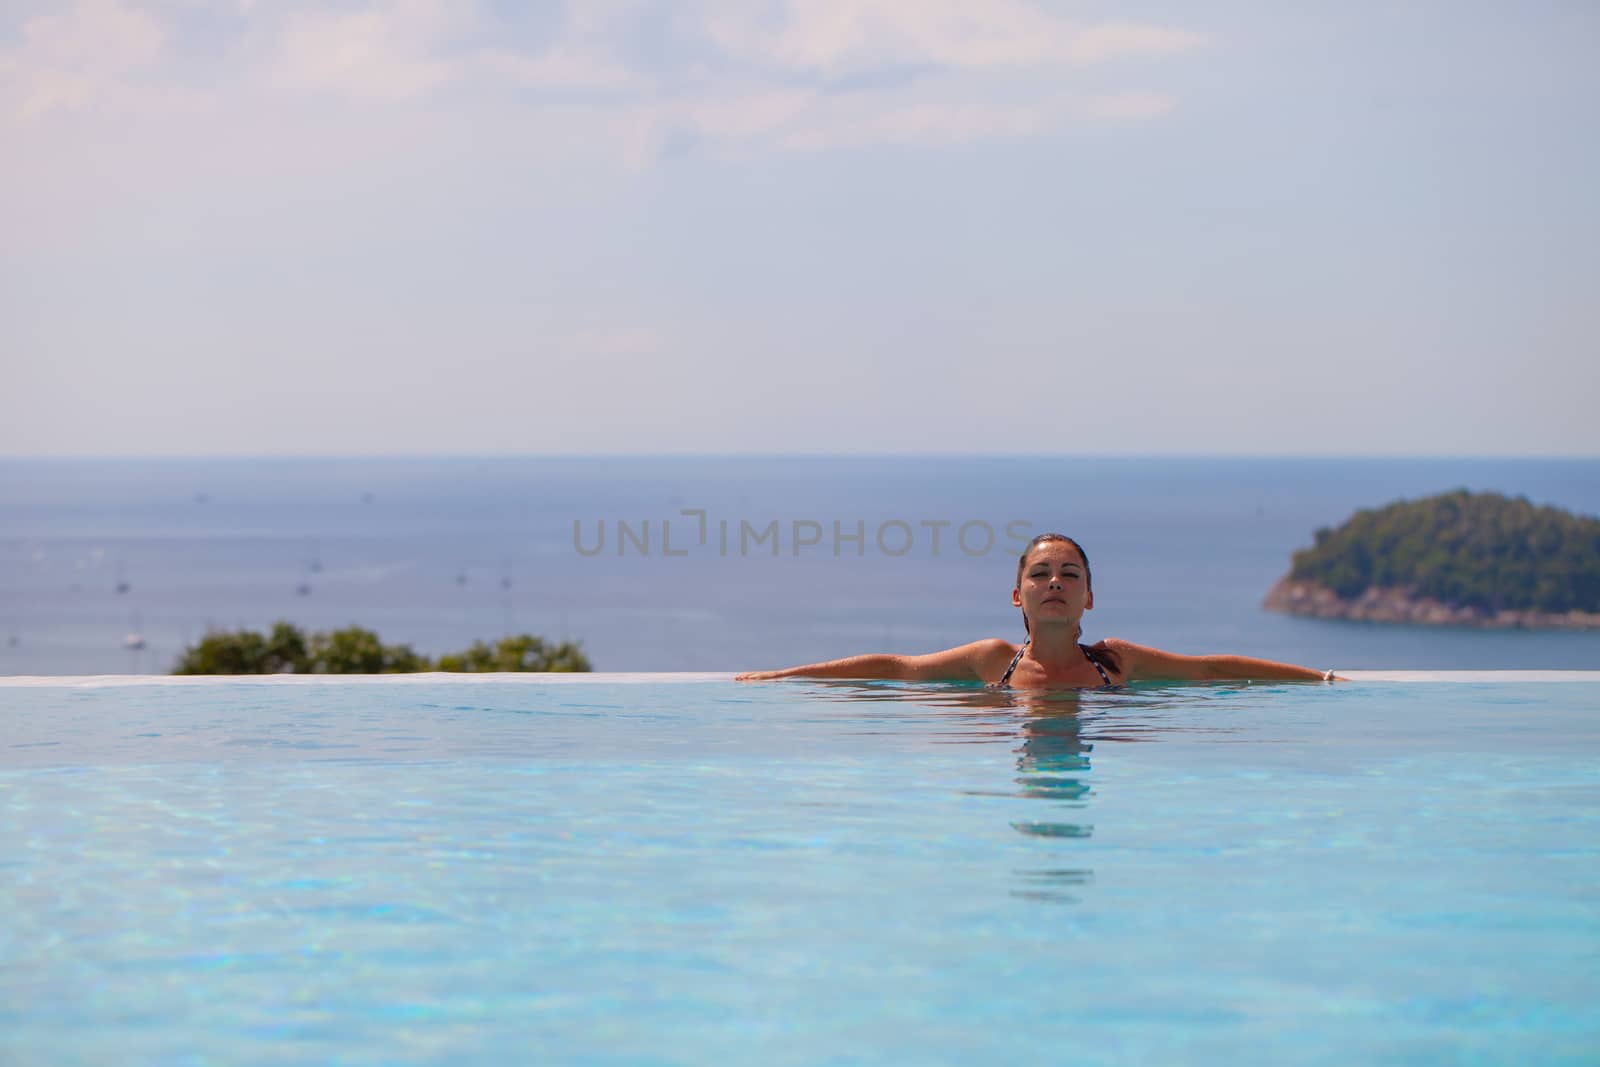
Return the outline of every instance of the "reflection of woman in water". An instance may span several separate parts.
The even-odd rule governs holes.
[[[1021,743],[1014,750],[1016,797],[1048,803],[1025,812],[1032,817],[1008,820],[1012,829],[1031,838],[1078,839],[1093,837],[1095,828],[1089,820],[1091,756],[1095,746],[1080,715],[1085,697],[1075,689],[1006,691],[993,688],[952,687],[939,691],[918,689],[906,690],[919,702],[943,708],[960,708],[975,713],[964,723],[968,741],[993,743],[1002,740]],[[1024,867],[1014,871],[1022,882],[1013,895],[1037,900],[1072,901],[1072,891],[1093,879],[1092,870],[1078,866],[1064,867],[1053,861],[1042,867]],[[1114,723],[1100,723],[1092,735],[1098,740],[1133,741],[1141,738],[1121,734]],[[856,694],[880,696],[886,691],[863,686],[854,690]],[[1139,706],[1136,699],[1124,696],[1116,705]],[[1100,697],[1102,709],[1114,706],[1109,699]],[[1050,854],[1049,859],[1059,861],[1059,854]]]
[[[1027,637],[1020,646],[996,637],[921,656],[870,654],[780,670],[750,672],[736,676],[746,681],[796,677],[825,678],[874,678],[925,681],[978,680],[1000,687],[1037,688],[1052,686],[1090,688],[1148,679],[1187,680],[1333,680],[1333,673],[1238,655],[1185,656],[1113,638],[1089,646],[1079,643],[1082,616],[1094,603],[1088,559],[1079,544],[1063,534],[1047,533],[1035,538],[1020,557],[1012,599],[1021,612]]]

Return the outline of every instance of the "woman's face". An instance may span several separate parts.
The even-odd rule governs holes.
[[[1034,633],[1043,625],[1066,623],[1076,627],[1084,612],[1093,608],[1093,595],[1089,588],[1084,563],[1079,551],[1068,541],[1048,541],[1039,545],[1029,553],[1013,596],[1014,606],[1021,607]]]

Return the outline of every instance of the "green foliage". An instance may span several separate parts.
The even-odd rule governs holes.
[[[406,645],[383,645],[375,632],[356,626],[350,626],[333,632],[312,634],[309,641],[313,673],[346,674],[408,673],[430,670],[429,661]]]
[[[571,642],[549,645],[540,637],[525,634],[503,638],[493,647],[479,641],[464,652],[442,656],[436,665],[408,645],[384,645],[375,632],[356,626],[308,635],[287,622],[277,622],[268,635],[249,630],[208,632],[199,643],[185,650],[172,673],[189,675],[303,673],[343,674],[413,673],[434,670],[480,672],[513,671],[542,672],[586,672],[593,669],[578,644]]]
[[[481,641],[475,642],[466,652],[439,657],[437,670],[450,672],[587,672],[593,669],[577,644],[569,641],[550,646],[540,637],[527,634],[503,638],[492,647]]]
[[[197,645],[185,650],[173,673],[189,675],[303,673],[312,669],[305,636],[295,627],[285,622],[277,622],[268,635],[244,630],[234,633],[218,631],[208,632]]]
[[[1295,553],[1290,578],[1318,583],[1349,599],[1373,587],[1410,589],[1412,595],[1490,611],[1529,610],[1558,613],[1576,610],[1600,613],[1600,520],[1492,493],[1473,494],[1464,489],[1438,496],[1360,511],[1336,530],[1316,530],[1314,546]]]

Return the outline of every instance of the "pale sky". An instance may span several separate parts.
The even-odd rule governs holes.
[[[623,0],[298,3],[294,0],[0,0],[0,455],[127,455],[728,452],[1600,455],[1600,208],[1600,4],[1574,2],[1066,3],[1020,0]]]

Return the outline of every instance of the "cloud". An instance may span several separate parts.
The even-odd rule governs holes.
[[[1108,72],[1118,58],[1178,55],[1206,44],[1203,34],[1157,25],[1064,19],[1023,0],[582,0],[535,17],[467,0],[377,0],[334,8],[310,3],[238,4],[197,31],[195,6],[179,0],[78,0],[64,12],[39,14],[21,23],[17,46],[0,53],[0,92],[13,119],[42,120],[69,110],[191,109],[200,98],[244,122],[279,101],[343,100],[357,107],[393,109],[438,104],[459,114],[514,115],[527,136],[570,146],[573,128],[587,128],[584,151],[609,145],[613,156],[639,166],[683,152],[810,152],[864,144],[955,144],[1038,135],[1066,123],[1147,121],[1178,106],[1171,95],[1115,83]],[[204,39],[202,51],[229,59],[223,67],[178,63],[169,44],[189,32]]]
[[[127,80],[155,66],[162,55],[166,35],[156,18],[114,0],[79,0],[65,10],[27,18],[20,26],[18,46],[0,53],[0,100],[11,117],[35,121],[54,111],[72,111],[105,99]]]
[[[267,77],[273,85],[304,91],[327,91],[357,97],[400,100],[424,95],[447,84],[457,73],[456,64],[437,54],[454,26],[446,5],[411,1],[350,12],[298,11],[286,19]]]
[[[1133,24],[1082,25],[1057,18],[1018,0],[988,0],[978,5],[965,0],[790,0],[786,3],[762,5],[733,0],[708,7],[704,19],[705,34],[728,55],[758,66],[844,78],[887,65],[918,65],[936,68],[986,68],[1098,62],[1130,55],[1173,53],[1204,44],[1204,36],[1186,31]]]
[[[1128,57],[1177,55],[1208,43],[1203,34],[1155,25],[1066,21],[1020,0],[992,0],[980,5],[954,0],[703,0],[678,7],[669,33],[689,62],[659,61],[649,71],[634,66],[627,155],[635,165],[691,151],[744,154],[755,152],[812,152],[878,143],[947,145],[1035,136],[1064,124],[1148,121],[1172,112],[1178,101],[1168,93],[1085,87],[1085,70]],[[582,7],[588,15],[566,40],[592,57],[628,38],[628,28],[643,19],[649,5],[618,3]],[[621,53],[614,53],[616,67],[583,66],[579,73],[621,69]],[[606,84],[622,89],[625,79],[612,75]]]

